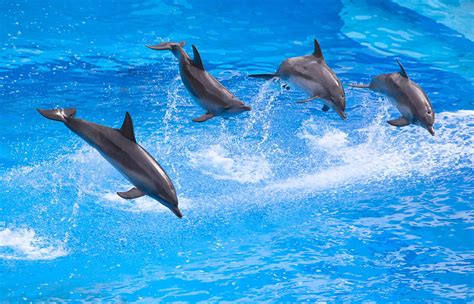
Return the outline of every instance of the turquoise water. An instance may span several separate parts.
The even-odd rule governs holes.
[[[435,301],[465,302],[474,300],[474,243],[473,239],[474,153],[474,51],[472,15],[473,5],[470,1],[294,1],[41,1],[0,1],[0,301],[67,301],[71,300],[134,301],[232,301]],[[42,118],[34,109],[77,106],[77,117],[113,127],[119,127],[127,110],[132,114],[137,141],[159,160],[176,186],[184,218],[180,220],[154,200],[146,197],[128,202],[114,194],[131,188],[129,183],[93,149],[62,125]],[[323,114],[320,102],[296,104],[307,95],[293,87],[288,92],[277,82],[265,82],[247,77],[252,73],[272,72],[284,58],[312,53],[312,39],[318,38],[328,63],[341,79],[346,91],[348,120],[343,122],[333,110]],[[189,97],[179,77],[176,60],[171,54],[148,50],[143,44],[182,40],[198,47],[207,70],[254,110],[229,119],[216,118],[198,125],[190,120],[204,113]],[[365,83],[378,74],[398,71],[395,59],[400,57],[410,77],[426,91],[436,112],[435,138],[419,127],[392,128],[385,122],[399,113],[383,96],[349,87],[352,82]]]

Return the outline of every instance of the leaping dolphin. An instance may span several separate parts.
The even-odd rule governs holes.
[[[170,50],[179,61],[179,69],[181,78],[186,88],[192,97],[201,107],[207,111],[204,115],[193,119],[194,122],[203,122],[216,116],[229,116],[236,115],[243,112],[252,110],[235,96],[217,80],[205,70],[199,53],[196,47],[192,45],[194,57],[192,60],[183,48],[185,42],[178,43],[172,42],[164,42],[156,45],[147,45],[148,48],[155,50]]]
[[[116,129],[100,125],[83,120],[75,118],[76,108],[64,109],[45,110],[37,109],[40,114],[49,119],[62,122],[71,130],[82,138],[93,147],[110,163],[132,183],[135,187],[126,192],[116,192],[119,196],[125,199],[132,199],[147,195],[153,198],[171,210],[177,217],[182,218],[182,215],[178,207],[178,201],[175,189],[170,179],[164,170],[150,154],[136,142],[131,116],[126,112],[124,121],[120,129]]]
[[[402,117],[387,122],[391,125],[401,127],[411,124],[419,125],[427,130],[432,136],[436,135],[433,127],[435,120],[435,113],[428,97],[421,87],[410,79],[399,60],[397,59],[400,68],[400,72],[379,75],[374,78],[369,85],[357,85],[351,84],[352,87],[361,88],[367,88],[376,92],[384,94],[395,104]]]
[[[342,119],[346,119],[345,110],[346,103],[344,90],[340,81],[332,69],[329,68],[325,61],[318,41],[314,38],[314,52],[310,55],[289,58],[282,62],[274,74],[254,74],[248,76],[257,78],[270,79],[276,77],[288,81],[301,89],[311,96],[309,98],[298,102],[302,103],[307,102],[317,99],[322,99],[324,103],[322,110],[325,112],[332,108],[337,112]]]

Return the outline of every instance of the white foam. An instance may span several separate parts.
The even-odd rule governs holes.
[[[347,133],[333,128],[328,128],[321,134],[317,133],[322,128],[311,119],[303,124],[299,136],[307,141],[313,156],[324,159],[324,165],[314,167],[315,172],[298,174],[294,177],[274,182],[266,187],[268,191],[295,189],[320,190],[353,184],[363,184],[375,181],[408,177],[415,174],[428,177],[443,169],[455,170],[464,167],[471,166],[474,161],[474,141],[472,137],[474,133],[474,111],[462,111],[454,112],[444,112],[437,115],[436,137],[431,137],[426,130],[419,127],[411,126],[404,129],[399,129],[386,125],[385,119],[378,119],[371,125],[360,131],[365,133],[365,139],[349,137]],[[382,118],[387,114],[381,113]]]
[[[67,255],[68,253],[61,242],[57,242],[41,237],[37,236],[35,230],[28,228],[6,228],[0,231],[0,258],[4,259],[19,260],[52,260]]]
[[[309,145],[314,149],[321,148],[326,150],[343,147],[348,144],[348,134],[337,129],[332,129],[328,131],[321,136],[314,135],[309,132],[307,128],[308,126],[308,122],[311,127],[316,125],[312,119],[308,121],[306,121],[307,126],[299,135],[300,138],[307,140]]]
[[[190,163],[193,167],[202,171],[202,173],[219,180],[233,180],[242,183],[257,183],[269,177],[272,174],[270,165],[264,156],[265,155],[254,156],[256,155],[238,155],[234,156],[220,144],[216,144],[197,152],[189,152]]]

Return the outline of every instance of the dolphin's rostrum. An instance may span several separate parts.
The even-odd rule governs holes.
[[[179,69],[181,78],[186,88],[192,97],[206,112],[204,115],[193,119],[194,122],[203,122],[216,116],[229,116],[236,115],[243,112],[252,110],[235,96],[217,80],[205,70],[199,53],[196,47],[192,45],[194,56],[192,60],[183,48],[185,42],[178,43],[174,42],[164,42],[159,44],[147,47],[154,50],[170,50],[179,61]]]
[[[421,87],[410,79],[399,60],[397,59],[400,68],[399,72],[388,74],[383,74],[375,77],[369,85],[351,85],[352,87],[363,88],[367,88],[376,92],[387,95],[391,101],[393,101],[402,116],[400,118],[388,121],[390,125],[401,127],[411,124],[419,125],[427,130],[433,137],[435,133],[433,126],[435,121],[435,113],[428,97]]]
[[[315,38],[314,41],[314,52],[310,55],[289,58],[282,62],[274,74],[260,74],[248,75],[252,77],[268,79],[275,77],[288,81],[306,92],[311,97],[305,100],[300,103],[311,101],[317,99],[322,99],[324,103],[322,110],[325,112],[332,108],[337,112],[342,119],[346,119],[345,110],[346,103],[344,90],[340,81],[331,68],[327,65],[318,42]]]
[[[116,129],[100,125],[83,120],[75,118],[76,109],[70,108],[71,109],[37,110],[40,114],[49,119],[63,122],[67,127],[82,138],[93,147],[110,163],[130,181],[135,187],[126,192],[117,192],[119,196],[126,199],[132,199],[147,195],[155,199],[168,208],[177,216],[181,219],[182,215],[178,207],[178,201],[175,189],[170,179],[164,170],[152,156],[136,142],[131,116],[127,111],[121,129]]]

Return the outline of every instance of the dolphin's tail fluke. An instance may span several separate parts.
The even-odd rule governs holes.
[[[173,50],[173,47],[178,47],[176,46],[183,47],[184,47],[185,43],[185,41],[181,41],[183,42],[163,42],[156,45],[144,45],[147,47],[154,50]]]
[[[37,109],[38,112],[45,117],[52,120],[65,122],[67,118],[69,118],[74,117],[76,113],[76,109],[74,108],[70,108],[66,109],[61,109],[47,110]]]
[[[365,85],[361,84],[363,85],[357,84],[349,84],[349,86],[357,88],[370,88],[370,85]]]
[[[261,78],[267,80],[269,80],[275,77],[278,77],[278,75],[274,74],[250,74],[249,77],[257,78]]]

